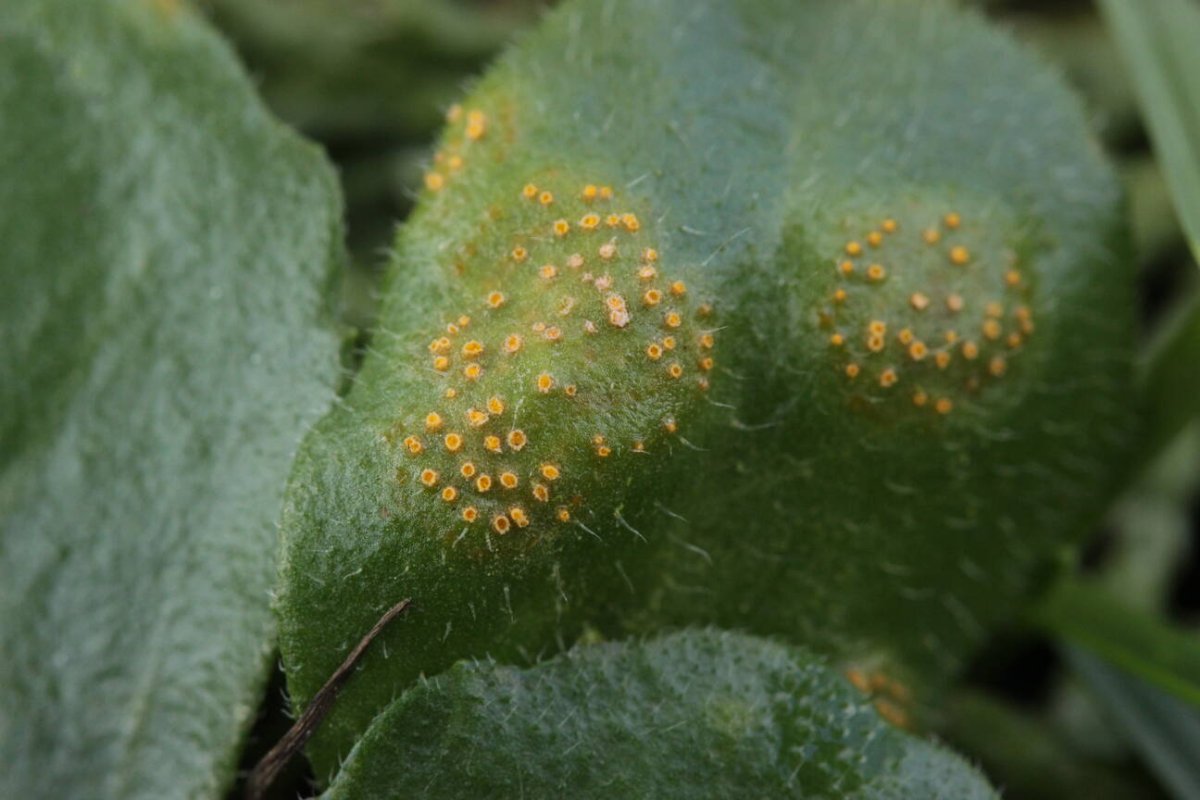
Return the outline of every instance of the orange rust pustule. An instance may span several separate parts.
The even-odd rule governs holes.
[[[1014,250],[982,239],[982,229],[959,211],[951,210],[938,217],[897,222],[900,214],[884,217],[849,238],[830,259],[833,289],[822,302],[817,319],[832,365],[858,408],[904,408],[933,420],[949,417],[969,398],[1004,380],[1035,332],[1031,282]]]

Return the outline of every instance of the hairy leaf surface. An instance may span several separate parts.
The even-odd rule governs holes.
[[[583,646],[525,671],[488,662],[460,665],[411,689],[376,720],[350,756],[323,799],[539,797],[609,798],[614,797],[728,798],[735,797],[983,800],[998,797],[981,777],[956,755],[886,724],[869,704],[823,661],[807,652],[740,634],[695,630],[637,644]]]
[[[268,117],[226,45],[186,8],[174,2],[41,0],[0,4],[0,287],[0,661],[0,797],[165,798],[219,796],[232,773],[237,746],[258,704],[274,632],[268,604],[277,548],[277,520],[286,472],[303,433],[328,407],[337,373],[337,344],[327,320],[327,291],[340,249],[340,206],[332,172],[321,155]]]
[[[868,670],[884,668],[915,686],[935,687],[955,672],[993,625],[1008,618],[1103,506],[1139,417],[1130,387],[1133,291],[1117,183],[1087,131],[1079,106],[1055,76],[975,16],[947,4],[828,0],[656,0],[652,2],[567,2],[504,58],[449,117],[419,208],[401,233],[371,353],[346,401],[314,430],[297,461],[286,512],[280,635],[293,698],[303,705],[384,609],[406,596],[415,606],[367,660],[312,748],[324,776],[380,709],[413,681],[469,656],[519,662],[570,644],[589,625],[612,637],[696,622],[786,636]]]

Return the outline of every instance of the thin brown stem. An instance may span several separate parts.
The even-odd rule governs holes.
[[[253,769],[247,780],[244,797],[248,800],[260,800],[266,790],[294,755],[302,749],[328,714],[339,693],[372,642],[390,622],[405,612],[411,606],[411,598],[405,598],[385,612],[342,662],[312,699],[301,715],[287,732]]]

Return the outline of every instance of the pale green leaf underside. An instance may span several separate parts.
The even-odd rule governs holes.
[[[958,800],[996,797],[983,779],[955,755],[883,723],[868,703],[823,662],[805,651],[738,634],[695,630],[637,644],[585,646],[526,670],[481,663],[463,664],[410,690],[375,720],[323,798],[330,800],[389,798],[625,797],[722,798],[742,797],[947,798]]]
[[[226,45],[179,3],[124,0],[88,3],[44,0],[0,4],[0,241],[5,251],[0,263],[0,622],[0,797],[218,797],[230,775],[238,742],[256,707],[272,641],[268,596],[274,574],[275,526],[283,483],[300,436],[331,399],[337,347],[326,321],[326,289],[340,244],[340,207],[331,170],[321,156],[269,118]]]

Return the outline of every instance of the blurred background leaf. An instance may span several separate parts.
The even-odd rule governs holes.
[[[426,141],[441,122],[443,110],[464,90],[464,84],[519,30],[535,21],[542,2],[534,0],[290,0],[285,6],[274,0],[202,0],[216,24],[226,31],[245,58],[252,72],[260,76],[263,95],[280,116],[315,138],[329,142]]]
[[[1097,701],[1108,713],[1119,731],[1127,737],[1177,800],[1192,800],[1200,796],[1200,712],[1195,705],[1185,704],[1177,696],[1165,693],[1137,676],[1121,669],[1081,648],[1069,647],[1067,653],[1069,663],[1083,678],[1092,691]]]
[[[1137,95],[1170,194],[1194,256],[1200,256],[1200,4],[1190,0],[1157,0],[1151,3],[1134,4],[1120,0],[1099,0],[1099,5],[1117,43]],[[1151,433],[1144,452],[1151,455],[1159,451],[1200,412],[1200,294],[1193,290],[1188,300],[1177,303],[1160,326],[1160,332],[1147,354],[1144,385],[1150,401]]]
[[[1200,252],[1200,6],[1191,0],[1157,0],[1147,3],[1131,3],[1126,0],[1099,0],[1134,82],[1156,152],[1163,166],[1183,225],[1195,254]]]
[[[1200,415],[1200,292],[1193,291],[1162,316],[1156,334],[1145,350],[1140,377],[1142,390],[1147,400],[1149,424],[1141,450],[1142,459],[1151,459],[1158,455],[1182,434]]]
[[[1028,800],[1060,800],[1077,797],[1092,800],[1151,800],[1162,797],[1133,759],[1120,752],[1099,758],[1093,748],[1081,742],[1057,725],[1048,713],[1019,706],[990,692],[967,688],[954,694],[944,711],[943,732],[955,746],[979,759],[983,770],[1007,797]]]
[[[1077,580],[1065,580],[1060,582],[1039,607],[1035,615],[1037,622],[1058,638],[1094,654],[1187,703],[1200,708],[1200,638],[1167,625],[1155,617],[1129,609],[1113,599],[1102,588]]]

